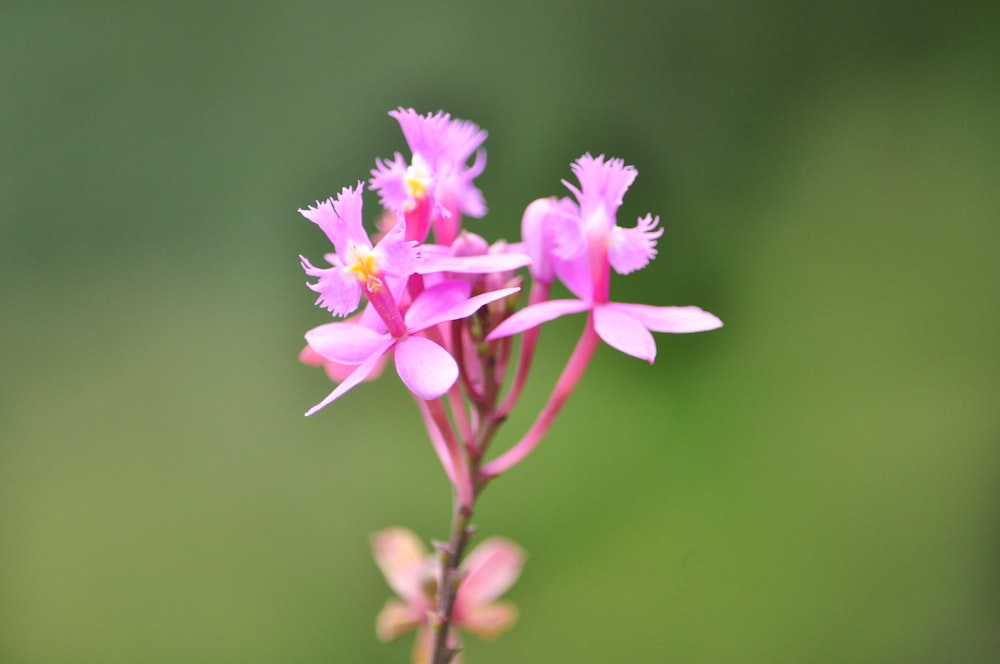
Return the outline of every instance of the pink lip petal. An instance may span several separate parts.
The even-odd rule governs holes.
[[[395,365],[399,376],[408,389],[421,399],[427,400],[436,399],[448,391],[458,378],[458,367],[451,355],[439,345],[423,337],[408,336],[397,343],[395,350]]]
[[[630,228],[616,227],[612,229],[608,246],[608,258],[611,265],[619,274],[628,274],[646,266],[657,255],[656,241],[663,233],[663,228],[657,228],[659,217],[653,218],[651,214],[639,219],[636,227]]]
[[[337,399],[366,378],[374,370],[382,356],[393,344],[394,340],[390,338],[385,338],[375,351],[324,399],[305,413],[306,417],[312,415]]]
[[[318,281],[313,284],[307,283],[308,288],[319,294],[316,304],[339,316],[345,316],[357,309],[361,298],[361,290],[356,280],[350,277],[341,266],[337,266],[330,268],[315,268],[304,255],[299,257],[303,269],[308,276],[317,277]]]
[[[324,201],[317,201],[316,206],[303,209],[299,209],[300,214],[318,226],[325,233],[335,248],[340,240],[340,235],[337,228],[339,220],[333,208],[333,199],[330,198]]]
[[[335,322],[325,324],[308,331],[305,336],[310,348],[323,357],[329,360],[346,364],[359,364],[374,353],[377,347],[386,339],[385,335],[380,334],[360,324],[345,322]]]
[[[402,276],[406,276],[415,272],[418,268],[421,262],[416,246],[417,242],[405,240],[406,223],[401,213],[397,222],[376,246],[375,250],[385,254],[385,273]]]
[[[608,303],[605,307],[621,312],[639,321],[650,331],[672,333],[688,333],[712,330],[724,325],[720,319],[696,306],[654,306],[641,304],[619,303]]]
[[[371,170],[372,177],[369,181],[372,190],[379,192],[380,196],[380,203],[386,208],[393,211],[402,212],[407,204],[410,196],[405,180],[408,165],[402,155],[397,152],[391,160],[376,159],[376,169]]]
[[[580,203],[581,210],[585,215],[598,206],[604,206],[611,224],[627,190],[635,180],[638,171],[632,166],[626,166],[622,159],[612,158],[606,160],[603,154],[595,158],[587,153],[574,162],[570,167],[580,184],[579,190],[563,179],[563,184],[575,195]]]
[[[589,302],[582,300],[551,300],[524,308],[506,319],[487,336],[487,340],[491,341],[522,332],[559,317],[588,310],[592,306]]]
[[[363,227],[362,214],[362,195],[364,183],[359,181],[355,188],[345,187],[333,203],[333,209],[339,219],[339,231],[342,235],[340,244],[334,242],[338,254],[344,255],[351,242],[371,248],[371,242]]]
[[[343,256],[349,250],[351,242],[369,247],[372,245],[363,229],[361,212],[363,183],[359,182],[356,188],[345,187],[336,198],[317,203],[316,208],[299,209],[300,213],[321,228],[334,246],[337,254]]]
[[[594,308],[594,319],[595,329],[601,339],[616,349],[633,356],[653,363],[656,353],[655,342],[650,332],[640,321],[626,313],[607,306],[602,305]]]
[[[432,166],[463,164],[487,138],[487,133],[471,122],[451,118],[450,114],[439,112],[435,114],[420,115],[413,109],[398,108],[388,114],[397,120],[412,152],[421,154]]]

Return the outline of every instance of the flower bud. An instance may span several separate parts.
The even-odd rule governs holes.
[[[565,206],[568,202],[552,197],[535,200],[527,207],[522,218],[522,237],[526,253],[533,259],[530,269],[533,279],[549,285],[555,279],[555,273],[553,263],[554,233],[566,215]]]

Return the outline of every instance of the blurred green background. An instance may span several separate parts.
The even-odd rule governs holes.
[[[536,197],[561,193],[570,162],[586,151],[620,156],[640,171],[620,219],[655,212],[666,224],[657,262],[612,286],[617,300],[699,305],[721,316],[727,327],[702,335],[659,336],[655,367],[604,348],[538,453],[485,492],[477,518],[481,534],[515,538],[531,557],[510,597],[521,607],[521,623],[493,644],[467,639],[467,662],[992,662],[1000,659],[1000,434],[997,327],[1000,323],[1000,11],[997,4],[857,1],[814,5],[794,2],[220,3],[2,3],[0,22],[0,662],[403,662],[411,639],[385,647],[374,639],[374,617],[390,592],[369,556],[368,535],[391,524],[408,525],[427,539],[445,537],[450,506],[446,483],[405,392],[391,373],[309,420],[301,414],[330,389],[321,371],[297,364],[303,331],[328,319],[305,286],[296,255],[321,256],[326,240],[295,211],[367,176],[375,158],[406,148],[388,109],[446,110],[488,129],[489,168],[479,180],[492,214],[468,226],[492,239],[516,234],[523,207]],[[577,316],[543,333],[541,359],[522,409],[540,406],[582,323]],[[521,412],[497,444],[511,444],[534,412]]]

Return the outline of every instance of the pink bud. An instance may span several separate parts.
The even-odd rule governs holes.
[[[551,284],[555,277],[553,261],[553,253],[557,228],[566,223],[565,219],[573,213],[573,203],[567,199],[560,199],[550,197],[536,200],[527,207],[522,218],[522,238],[526,252],[532,259],[530,270],[532,275],[537,281],[547,284]]]

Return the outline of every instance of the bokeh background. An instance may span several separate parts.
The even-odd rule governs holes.
[[[653,367],[603,347],[551,435],[532,458],[486,491],[476,520],[483,535],[508,535],[529,550],[529,563],[509,596],[521,609],[521,624],[493,644],[468,639],[467,662],[991,662],[1000,659],[1000,434],[997,330],[1000,325],[1000,5],[990,2],[626,2],[347,2],[2,3],[0,24],[0,662],[403,662],[411,639],[387,646],[374,640],[373,618],[390,592],[370,558],[367,536],[386,525],[407,525],[428,539],[445,537],[450,506],[445,481],[404,390],[390,374],[307,421],[301,414],[330,389],[322,372],[297,363],[303,330],[328,320],[304,285],[297,254],[322,255],[325,238],[295,210],[366,177],[376,158],[406,147],[387,110],[403,105],[473,120],[489,131],[487,172],[479,179],[492,213],[469,226],[491,239],[514,235],[527,202],[559,192],[570,162],[586,151],[620,156],[639,169],[621,219],[657,212],[666,226],[657,262],[612,285],[619,300],[700,305],[723,318],[726,328],[697,336],[658,336],[659,358]],[[540,406],[582,322],[571,318],[548,328],[525,409]],[[534,414],[521,412],[497,444],[510,444]]]

